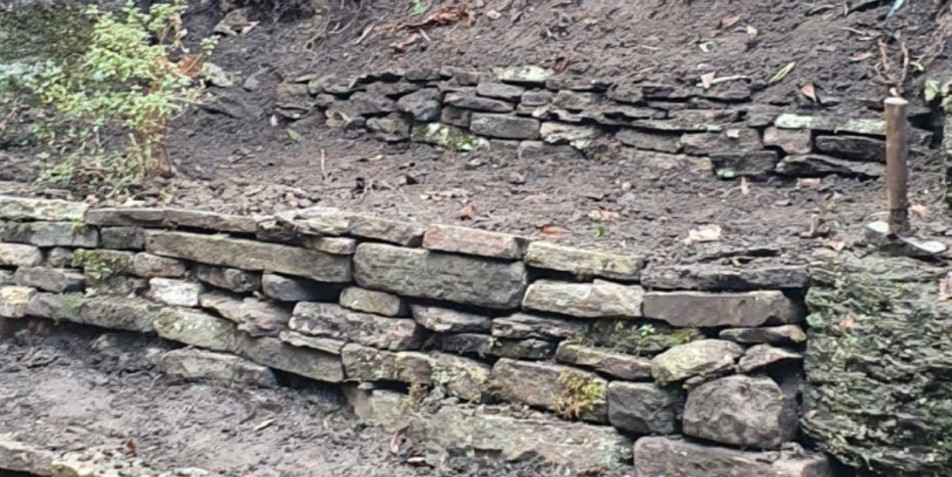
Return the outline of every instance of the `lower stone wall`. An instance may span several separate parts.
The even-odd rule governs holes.
[[[272,387],[276,370],[344,386],[359,416],[391,429],[402,428],[448,448],[494,450],[513,460],[532,452],[589,474],[635,465],[639,476],[832,475],[828,458],[798,446],[805,308],[806,269],[794,266],[746,268],[652,265],[637,257],[567,247],[511,235],[455,227],[404,223],[325,208],[312,208],[269,217],[244,217],[176,209],[88,209],[84,204],[0,196],[0,318],[10,320],[32,317],[154,334],[188,346],[168,353],[157,360],[167,373],[188,378],[211,378]]]

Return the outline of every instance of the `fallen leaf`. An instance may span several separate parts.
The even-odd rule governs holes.
[[[855,322],[851,317],[846,317],[839,321],[839,326],[842,331],[849,331],[855,326]]]
[[[124,453],[129,456],[133,457],[137,457],[137,446],[134,441],[134,440],[130,439],[125,442],[124,447]]]
[[[390,453],[395,455],[399,453],[402,446],[406,440],[406,428],[401,428],[396,431],[392,436],[390,440],[389,447]]]
[[[769,80],[769,84],[773,84],[781,81],[785,78],[792,72],[796,65],[796,60],[787,64],[775,73]]]
[[[194,79],[200,75],[203,69],[203,59],[202,55],[194,54],[186,54],[180,59],[176,65],[182,74],[190,79]]]
[[[939,281],[939,301],[947,301],[952,299],[952,271]]]
[[[299,133],[296,131],[292,129],[288,128],[287,131],[288,136],[292,141],[296,142],[300,141],[301,137]]]
[[[256,426],[254,427],[254,431],[257,432],[262,430],[272,425],[275,421],[274,419],[269,419],[262,422]]]
[[[589,218],[595,221],[606,221],[615,220],[620,218],[620,212],[608,210],[600,208],[593,210],[589,213]]]
[[[464,207],[458,211],[458,218],[461,220],[473,220],[476,214],[476,210],[473,204],[469,204]]]
[[[497,19],[501,17],[501,15],[498,11],[494,10],[488,10],[485,14],[487,17],[493,20]]]
[[[571,232],[564,228],[558,226],[554,224],[545,224],[539,228],[539,234],[545,237],[558,239],[570,234]]]
[[[866,52],[858,53],[850,58],[850,61],[855,62],[863,61],[872,57],[873,53],[868,51]]]
[[[819,102],[816,92],[815,86],[812,82],[808,82],[801,86],[800,91],[803,95],[809,99],[814,102]]]
[[[750,191],[749,185],[746,179],[746,177],[741,177],[741,183],[740,188],[742,195],[746,196],[749,195]]]
[[[735,15],[733,16],[729,16],[722,19],[719,26],[722,30],[723,29],[729,28],[734,25],[740,20],[740,16]]]
[[[705,90],[710,88],[713,84],[715,77],[714,71],[709,73],[701,74],[700,78],[702,86]]]
[[[749,25],[746,28],[747,34],[752,38],[756,37],[759,33],[759,31],[756,27]]]
[[[688,237],[684,241],[684,245],[690,245],[694,243],[713,242],[721,240],[722,236],[722,230],[720,226],[716,224],[709,225],[706,225],[690,231]]]

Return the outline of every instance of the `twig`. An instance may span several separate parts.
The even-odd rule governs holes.
[[[425,31],[422,28],[418,30],[422,37],[428,42],[432,42],[432,41]]]
[[[327,173],[325,167],[325,149],[322,148],[321,151],[320,164],[322,176],[322,181],[325,182],[327,181]]]

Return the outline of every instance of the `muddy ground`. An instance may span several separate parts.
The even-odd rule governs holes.
[[[266,477],[329,476],[407,477],[428,476],[465,477],[529,477],[567,475],[564,469],[553,468],[535,460],[511,463],[460,455],[446,455],[417,443],[406,443],[396,456],[389,451],[391,436],[360,424],[335,390],[312,382],[284,382],[295,387],[274,389],[226,387],[209,382],[178,382],[155,371],[147,355],[173,345],[137,334],[105,332],[91,328],[38,322],[0,337],[0,434],[12,433],[15,440],[57,450],[78,450],[100,446],[127,449],[131,439],[138,456],[157,469],[199,467],[217,475]],[[406,463],[411,456],[425,456],[427,465],[412,466]]]

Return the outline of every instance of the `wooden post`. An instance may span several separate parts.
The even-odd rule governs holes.
[[[907,236],[911,233],[911,227],[909,219],[908,186],[908,173],[907,110],[908,102],[901,98],[892,97],[885,100],[886,138],[886,180],[887,198],[889,210],[889,231],[890,235]]]

